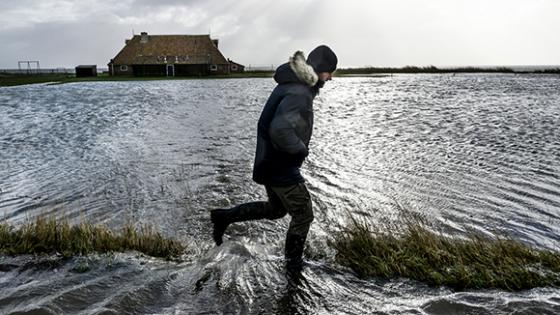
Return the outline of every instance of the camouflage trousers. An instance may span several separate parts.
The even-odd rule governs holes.
[[[269,201],[263,204],[263,210],[266,218],[271,219],[283,218],[287,213],[290,214],[291,218],[287,235],[296,235],[305,239],[308,233],[311,224],[314,218],[313,214],[311,197],[304,183],[300,183],[288,186],[265,186]]]
[[[265,186],[268,197],[268,201],[263,201],[244,203],[228,209],[216,209],[211,211],[211,219],[214,224],[213,236],[215,241],[219,247],[222,243],[222,237],[229,224],[243,221],[263,219],[279,219],[290,213],[291,219],[286,237],[285,247],[286,265],[288,271],[292,273],[298,273],[302,268],[304,247],[309,229],[314,218],[313,214],[311,197],[304,183],[293,184],[295,185],[283,186]]]

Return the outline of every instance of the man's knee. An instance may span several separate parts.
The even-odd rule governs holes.
[[[300,211],[294,211],[294,214],[292,215],[292,219],[294,223],[303,225],[306,224],[310,225],[314,219],[313,211],[312,211],[311,207],[303,209]]]
[[[288,233],[299,235],[305,238],[308,232],[314,217],[311,207],[303,209],[299,209],[299,211],[295,211],[291,212],[291,220]]]
[[[311,224],[311,223],[314,219],[313,208],[311,199],[309,194],[305,191],[307,194],[305,202],[304,202],[299,206],[297,210],[291,212],[292,216],[302,223],[307,223]]]

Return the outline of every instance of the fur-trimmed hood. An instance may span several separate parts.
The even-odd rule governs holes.
[[[310,86],[315,86],[318,80],[318,76],[315,72],[312,66],[307,63],[303,52],[298,51],[290,58],[289,63],[290,67],[294,72],[299,79],[305,83]]]
[[[307,63],[305,56],[302,51],[297,51],[293,56],[289,58],[289,62],[280,66],[276,71],[274,77],[277,83],[281,84],[284,83],[296,82],[300,82],[311,87],[313,87],[317,84],[318,80],[318,76],[315,72],[312,66]]]

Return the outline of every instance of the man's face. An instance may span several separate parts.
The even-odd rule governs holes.
[[[332,73],[330,72],[321,72],[317,74],[320,81],[324,81],[324,82],[332,80]]]

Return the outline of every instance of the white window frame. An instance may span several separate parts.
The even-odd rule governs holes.
[[[120,71],[128,71],[128,66],[126,65],[120,65]]]
[[[214,64],[212,65],[210,65],[210,71],[216,71],[218,70],[218,66]]]
[[[238,70],[238,66],[236,65],[232,65],[231,68],[231,70],[236,71]]]

